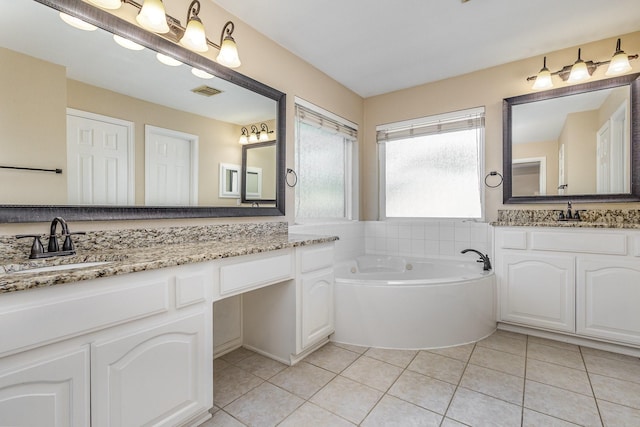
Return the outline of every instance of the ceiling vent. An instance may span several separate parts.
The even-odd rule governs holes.
[[[222,93],[222,91],[206,85],[205,85],[192,89],[192,92],[204,96],[209,97]]]

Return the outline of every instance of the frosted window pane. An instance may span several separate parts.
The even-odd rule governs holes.
[[[331,133],[325,130],[316,128],[304,123],[299,123],[298,132],[298,173],[299,179],[296,194],[296,217],[301,218],[342,218],[346,217],[345,206],[345,146],[346,142],[343,136]]]
[[[386,144],[385,173],[386,217],[426,217],[449,218],[481,218],[480,188],[478,180],[479,168],[477,129],[445,133],[395,141]]]

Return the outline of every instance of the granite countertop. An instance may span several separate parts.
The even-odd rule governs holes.
[[[334,241],[339,238],[332,236],[278,234],[271,235],[230,237],[214,240],[192,243],[176,243],[135,248],[113,249],[101,250],[95,254],[79,250],[77,255],[57,257],[37,260],[28,260],[26,253],[24,258],[0,259],[0,293],[12,292],[117,275],[226,258]],[[65,270],[16,274],[17,271],[38,267],[89,262],[103,262],[107,264]]]
[[[530,222],[522,221],[496,221],[491,223],[492,226],[503,227],[544,227],[567,228],[599,228],[622,229],[640,229],[640,224],[630,223],[616,223],[598,222],[576,221],[543,221],[539,222],[535,221]]]

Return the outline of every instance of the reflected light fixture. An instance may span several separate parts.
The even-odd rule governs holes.
[[[568,78],[568,82],[574,83],[586,80],[590,78],[593,71],[590,72],[588,68],[586,63],[581,59],[581,49],[578,49],[578,58],[572,67]]]
[[[611,60],[608,68],[605,75],[609,76],[613,76],[625,73],[631,70],[632,68],[629,62],[629,56],[625,52],[621,50],[621,39],[617,39],[616,50]]]
[[[246,127],[242,127],[241,130],[241,135],[239,139],[239,143],[242,145],[245,145],[249,143],[248,135],[248,131]]]
[[[258,135],[259,131],[257,127],[255,125],[251,125],[251,133],[249,137],[249,142],[252,143],[258,142]]]
[[[553,87],[552,77],[557,75],[564,81],[571,83],[577,83],[589,79],[598,67],[608,64],[608,68],[605,74],[607,76],[615,76],[630,72],[632,68],[628,61],[637,59],[640,55],[627,55],[621,48],[621,39],[617,39],[616,50],[613,56],[610,60],[599,62],[581,60],[581,49],[578,49],[578,58],[574,64],[563,66],[559,71],[549,72],[546,66],[546,57],[544,57],[544,66],[536,76],[527,77],[526,81],[535,81],[531,89],[538,90],[545,89]]]
[[[200,4],[199,0],[193,0],[189,7],[187,19],[187,25],[184,33],[179,43],[191,50],[198,52],[206,52],[208,49],[207,41],[203,24],[198,15],[200,11]]]
[[[550,72],[546,65],[546,55],[543,60],[543,68],[539,72],[535,79],[533,87],[534,90],[540,90],[549,88],[553,87],[553,84]]]
[[[114,41],[119,45],[125,48],[130,50],[139,51],[144,49],[144,46],[141,45],[130,40],[120,36],[114,33],[113,37]]]
[[[160,53],[156,53],[156,58],[162,63],[169,66],[179,66],[183,63],[169,56]]]
[[[191,71],[194,76],[204,79],[211,79],[215,77],[215,76],[211,74],[200,69],[194,67]]]
[[[261,123],[260,126],[259,139],[262,143],[269,140],[269,133],[273,133],[273,131],[270,131],[265,123]]]
[[[269,141],[269,134],[273,133],[273,131],[270,131],[265,123],[261,123],[259,128],[255,125],[250,126],[251,131],[249,132],[246,127],[241,127],[241,135],[239,141],[240,144],[245,145],[249,143],[254,143],[258,141],[263,142]]]
[[[120,8],[122,4],[122,0],[89,0],[89,2],[98,6],[105,9],[115,10]]]
[[[167,18],[164,6],[162,0],[144,0],[136,19],[137,22],[144,28],[153,32],[163,34],[168,33],[170,29],[167,23]]]
[[[88,31],[93,31],[97,29],[97,27],[82,20],[78,18],[69,15],[62,12],[60,12],[59,16],[64,22],[73,27],[81,30]]]

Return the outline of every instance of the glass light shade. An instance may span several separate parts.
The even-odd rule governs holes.
[[[192,74],[200,78],[205,79],[210,79],[214,78],[214,75],[211,74],[197,68],[192,68],[191,73],[192,71]]]
[[[156,58],[162,63],[169,66],[179,66],[183,63],[173,58],[163,54],[159,53],[157,53]]]
[[[547,68],[543,68],[538,74],[532,87],[532,89],[536,90],[540,90],[547,89],[553,87],[552,77],[550,72]]]
[[[170,31],[167,22],[165,9],[162,0],[144,0],[142,7],[135,20],[144,28],[150,31],[158,33],[166,33]]]
[[[249,137],[249,142],[253,143],[258,142],[258,138],[256,134],[255,133],[251,133],[251,135]]]
[[[586,80],[590,78],[590,74],[589,73],[585,62],[581,60],[577,60],[572,67],[568,80],[571,84],[572,83],[578,82]]]
[[[222,65],[226,66],[230,68],[235,68],[240,66],[241,64],[238,53],[236,44],[234,40],[231,36],[226,36],[222,42],[220,51],[216,59],[216,61]]]
[[[263,132],[260,133],[260,135],[259,139],[261,142],[265,142],[269,140],[269,136],[268,133],[263,131]]]
[[[249,143],[249,141],[246,135],[242,134],[239,139],[239,143],[242,145],[245,145]]]
[[[82,20],[64,13],[60,12],[60,17],[63,21],[69,25],[73,26],[75,28],[86,31],[93,31],[97,29],[97,27]]]
[[[632,69],[627,54],[622,51],[618,51],[613,57],[605,74],[607,76],[613,76],[622,74],[627,72]]]
[[[122,0],[89,0],[91,4],[92,3],[96,5],[105,9],[115,10],[120,8],[122,4]]]
[[[139,51],[144,49],[144,46],[122,37],[118,35],[114,34],[113,37],[114,41],[119,45],[125,48],[130,50]]]
[[[191,18],[188,23],[184,35],[180,40],[180,44],[189,49],[198,52],[206,52],[208,48],[204,27],[201,21],[197,18]]]

